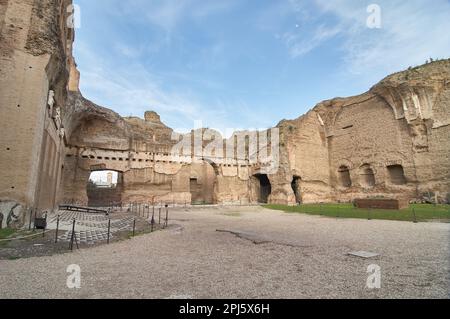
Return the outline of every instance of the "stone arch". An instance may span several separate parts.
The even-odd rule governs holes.
[[[130,142],[125,129],[113,121],[107,120],[98,116],[86,116],[79,122],[70,136],[69,143],[71,145],[77,145],[90,148],[109,149],[115,149],[119,150],[124,149],[128,149]]]
[[[359,99],[360,100],[356,102],[343,105],[340,106],[338,111],[335,113],[331,123],[332,128],[335,129],[337,124],[343,115],[347,108],[356,105],[363,104],[371,100],[375,99],[382,103],[386,108],[390,110],[392,115],[393,119],[398,120],[403,118],[403,116],[398,116],[399,112],[399,109],[390,104],[382,95],[377,94],[374,94],[370,95],[354,97]]]
[[[257,194],[259,203],[267,203],[269,202],[269,198],[272,192],[272,186],[269,178],[267,174],[258,173],[254,175],[253,176],[253,181],[256,187]]]
[[[89,199],[87,189],[88,183],[92,172],[101,171],[114,171],[119,173],[122,186],[125,184],[124,175],[128,170],[123,162],[94,159],[87,155],[81,155],[86,153],[80,149],[78,155],[67,154],[64,162],[62,186],[63,190],[61,199],[61,203],[79,205],[89,205]],[[123,195],[124,187],[120,187],[121,194]]]
[[[122,196],[124,188],[124,179],[123,172],[115,170],[107,170],[99,169],[92,167],[90,175],[88,181],[86,185],[86,192],[88,200],[88,207],[107,207],[112,205],[117,206],[122,205]],[[117,179],[115,182],[112,178],[110,182],[108,176],[105,184],[96,184],[95,181],[91,181],[91,176],[97,172],[102,172],[109,173],[113,174],[113,172],[117,173]]]
[[[388,172],[389,182],[394,185],[405,185],[407,182],[405,174],[403,165],[397,164],[391,164],[386,167]]]
[[[349,167],[345,165],[341,165],[338,169],[338,182],[340,186],[345,188],[349,188],[352,186],[352,182],[350,173],[350,169]]]
[[[297,175],[294,175],[291,184],[291,186],[295,196],[295,200],[297,204],[303,203],[302,202],[301,185],[301,181],[302,181],[301,177]]]
[[[375,172],[370,164],[364,164],[359,167],[360,182],[361,186],[369,188],[373,187],[376,185]]]
[[[189,191],[191,194],[191,204],[198,205],[217,204],[217,193],[219,170],[218,166],[210,160],[204,159],[201,161],[196,163],[192,163],[190,167],[189,184]]]
[[[404,109],[404,100],[401,95],[397,93],[397,91],[393,88],[388,87],[384,87],[379,85],[374,88],[373,92],[389,106],[392,110],[394,114],[395,119],[399,120],[405,118]]]
[[[62,119],[67,139],[70,145],[82,145],[92,147],[98,147],[109,148],[111,145],[106,144],[107,139],[102,139],[102,137],[114,137],[115,141],[120,140],[120,144],[124,142],[126,150],[128,147],[128,136],[130,136],[130,128],[126,121],[118,114],[111,110],[99,106],[83,98],[79,92],[70,92],[68,96],[67,106],[71,106],[64,112]],[[95,127],[96,134],[92,135],[86,130],[90,127]],[[82,141],[85,137],[89,137],[88,143]],[[119,147],[121,150],[125,147]],[[96,145],[88,145],[93,143]],[[94,135],[96,137],[92,139]]]
[[[220,174],[219,166],[212,160],[211,159],[203,158],[203,161],[207,163],[212,166],[212,167],[214,170],[216,176],[219,176]]]

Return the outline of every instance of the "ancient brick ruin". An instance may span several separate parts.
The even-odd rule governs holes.
[[[23,222],[29,209],[54,210],[62,203],[88,204],[87,184],[91,171],[112,170],[120,173],[120,202],[187,204],[242,204],[263,202],[285,204],[328,202],[348,202],[358,198],[380,197],[407,200],[420,200],[424,194],[432,194],[441,202],[448,201],[450,192],[450,60],[438,61],[391,75],[360,96],[334,99],[320,103],[306,114],[294,120],[282,120],[274,129],[261,132],[239,132],[224,140],[217,132],[205,129],[192,130],[191,134],[178,135],[165,125],[156,112],[147,112],[143,118],[125,118],[84,98],[78,88],[79,76],[72,53],[74,30],[67,27],[69,0],[1,0],[0,5],[0,75],[0,120],[2,131],[0,138],[0,212],[3,218],[3,226]],[[174,155],[181,140],[194,142]],[[196,136],[202,141],[199,149],[194,146]],[[208,150],[215,141],[217,146],[212,153]],[[253,149],[252,139],[262,148]]]

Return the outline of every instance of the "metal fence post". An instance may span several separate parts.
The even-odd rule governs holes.
[[[71,237],[70,245],[69,247],[72,252],[73,250],[73,242],[75,234],[75,217],[73,220],[72,230]]]
[[[155,219],[154,220],[155,211],[153,210],[151,222],[151,231],[152,233],[154,229]]]
[[[169,207],[170,206],[166,205],[166,215],[165,224],[165,228],[168,227],[168,221]]]
[[[30,216],[29,220],[30,218],[29,223],[29,232],[31,230],[32,216],[33,212],[33,208],[30,208]]]
[[[136,219],[134,219],[133,224],[133,238],[135,235],[136,223]]]
[[[60,220],[60,215],[58,215],[57,218],[56,234],[55,235],[55,243],[59,242],[58,241],[59,224]]]
[[[35,225],[34,225],[36,218],[37,212],[37,208],[35,208],[34,213],[33,229],[34,232],[35,230]]]
[[[159,208],[159,225],[161,225],[161,212],[162,208],[160,206]]]
[[[44,238],[45,237],[45,233],[47,224],[47,212],[45,212],[45,221],[43,229],[42,237]]]
[[[107,244],[111,243],[110,242],[110,233],[111,219],[109,219],[108,222],[108,227],[107,240]]]

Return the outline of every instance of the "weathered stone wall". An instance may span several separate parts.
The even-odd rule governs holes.
[[[285,188],[290,192],[289,204],[293,204],[294,192],[291,185],[295,177],[298,179],[298,189],[299,201],[302,203],[323,202],[330,201],[330,190],[329,156],[328,143],[325,128],[321,119],[316,111],[312,111],[302,117],[293,121],[283,121],[279,126],[282,132],[282,145],[284,149],[282,153],[287,153],[287,164],[290,171],[287,176]]]
[[[449,60],[424,66],[415,71],[408,71],[390,76],[363,95],[325,101],[297,120],[283,121],[278,124],[280,147],[276,160],[279,165],[271,171],[269,161],[259,160],[252,163],[248,140],[244,145],[244,151],[238,149],[237,139],[250,139],[269,132],[238,132],[224,142],[223,156],[208,158],[209,164],[195,164],[196,157],[187,156],[173,157],[170,150],[179,142],[173,139],[173,131],[162,123],[159,116],[153,112],[147,112],[144,120],[137,118],[123,118],[111,111],[97,106],[86,100],[77,92],[70,93],[67,107],[69,143],[76,151],[68,149],[68,174],[76,177],[67,180],[66,194],[82,199],[89,172],[98,167],[125,172],[123,198],[131,202],[165,201],[182,204],[186,202],[243,203],[256,203],[260,198],[261,185],[258,176],[268,175],[271,191],[267,202],[283,204],[326,202],[349,202],[357,198],[385,197],[406,200],[420,199],[422,193],[437,193],[443,202],[449,192],[449,115],[448,84],[450,80]],[[207,130],[196,130],[187,139],[194,141],[195,134],[207,135]],[[265,151],[269,154],[273,149],[269,138]],[[204,141],[201,146],[206,149],[208,143]],[[72,185],[78,185],[75,192]],[[231,145],[231,153],[226,145]],[[82,178],[79,184],[76,178]]]
[[[90,172],[96,170],[113,170],[123,173],[122,203],[138,203],[164,202],[177,204],[196,203],[225,203],[252,202],[248,183],[251,166],[247,161],[233,158],[221,158],[216,163],[187,155],[173,156],[172,149],[179,142],[173,135],[173,131],[161,122],[159,115],[154,112],[146,112],[144,120],[139,118],[123,118],[110,110],[101,107],[83,98],[78,90],[70,91],[62,121],[66,127],[67,143],[64,176],[64,183],[60,198],[60,202],[87,204],[86,188]],[[187,135],[187,140],[192,142],[195,134]],[[193,142],[189,150],[194,155]],[[205,129],[195,133],[206,134]],[[75,79],[72,89],[77,84]],[[196,184],[190,181],[196,179]]]
[[[417,181],[417,194],[419,198],[425,193],[437,193],[439,201],[444,201],[450,189],[450,79],[450,60],[435,62],[389,76],[372,90],[384,97],[397,112],[398,116],[404,118],[408,124],[409,132],[413,147],[412,153]]]
[[[325,120],[330,154],[330,171],[331,183],[334,189],[332,196],[337,200],[348,201],[359,197],[363,198],[377,196],[392,198],[420,199],[423,193],[430,192],[439,194],[439,200],[443,201],[449,192],[450,150],[449,126],[450,118],[450,102],[448,95],[450,76],[450,60],[445,60],[432,63],[389,76],[374,87],[366,94],[356,97],[328,101],[318,105],[316,109]],[[348,167],[352,183],[351,187],[343,187],[338,178],[338,172],[341,167]],[[363,170],[368,167],[374,172],[375,186],[365,185]],[[403,169],[403,183],[394,182],[390,173],[394,166]],[[397,169],[397,175],[402,173]]]
[[[249,168],[236,165],[220,165],[214,166],[205,161],[193,162],[193,158],[174,158],[169,154],[129,151],[123,151],[91,147],[79,147],[71,146],[67,148],[64,169],[64,181],[63,190],[60,201],[67,203],[87,204],[86,186],[91,172],[101,170],[111,170],[123,173],[123,188],[122,199],[123,203],[139,202],[143,203],[156,202],[168,202],[178,204],[191,203],[192,199],[190,179],[196,179],[199,187],[200,198],[196,198],[194,202],[211,203],[225,203],[250,202],[250,192],[248,186],[248,176]]]
[[[350,201],[356,197],[364,198],[371,195],[414,198],[415,194],[415,186],[416,182],[414,164],[412,160],[412,144],[405,119],[396,120],[392,109],[384,100],[377,96],[367,95],[358,98],[354,101],[346,101],[329,126],[328,141],[329,141],[331,181],[334,187],[335,199],[342,201]],[[394,185],[389,182],[387,167],[391,165],[401,165],[404,170],[406,180],[404,185]],[[347,187],[339,183],[338,171],[344,167],[349,168],[351,186]],[[366,169],[372,170],[374,179],[374,185],[366,182]]]
[[[40,211],[54,208],[56,204],[56,195],[59,187],[64,148],[58,110],[65,105],[68,72],[67,57],[71,56],[71,44],[74,36],[66,27],[67,12],[66,7],[72,2],[68,0],[2,0],[0,4],[0,122],[2,129],[0,141],[0,208],[5,203],[6,210],[0,209],[2,215],[11,215],[11,211],[7,209],[10,203],[18,204],[24,211],[30,208],[36,208]]]

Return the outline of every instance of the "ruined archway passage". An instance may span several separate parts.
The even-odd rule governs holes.
[[[105,171],[92,171],[87,186],[88,207],[108,207],[113,205],[117,206],[122,204],[123,178],[123,174],[120,172],[104,170]]]
[[[256,174],[254,176],[258,182],[257,184],[258,194],[258,202],[261,203],[268,203],[269,197],[271,193],[272,190],[270,181],[267,175],[265,174]]]
[[[346,166],[344,165],[340,167],[338,171],[338,178],[340,186],[345,188],[349,188],[352,186],[352,182],[349,168]]]
[[[189,186],[189,190],[191,194],[191,205],[208,205],[216,203],[216,191],[217,175],[215,167],[208,161],[204,161],[200,163],[195,163],[191,165],[190,171]]]
[[[404,185],[407,183],[405,175],[403,166],[401,165],[392,165],[387,167],[388,172],[391,184],[396,185]]]
[[[302,202],[301,196],[300,185],[301,181],[301,177],[297,176],[294,176],[292,181],[291,186],[295,196],[296,203],[299,204]]]
[[[363,164],[365,165],[361,166],[360,171],[361,185],[364,187],[374,187],[376,184],[375,175],[373,170],[369,164]]]

